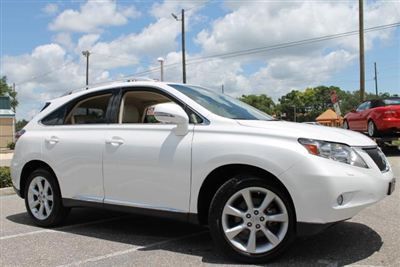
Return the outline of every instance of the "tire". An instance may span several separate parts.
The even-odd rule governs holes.
[[[379,135],[378,131],[375,124],[372,120],[369,120],[367,126],[367,131],[369,136],[371,137],[375,137]]]
[[[63,207],[61,195],[59,187],[55,176],[46,169],[37,169],[31,173],[27,180],[24,193],[25,199],[25,205],[28,213],[33,220],[35,224],[44,227],[50,227],[58,225],[65,219],[71,209]]]
[[[240,175],[231,179],[221,186],[216,193],[211,203],[209,213],[209,226],[212,238],[219,249],[227,256],[241,262],[250,263],[264,263],[277,257],[284,251],[295,238],[295,212],[289,196],[280,187],[269,181],[255,176],[245,175]],[[249,192],[254,207],[258,207],[249,212],[243,196],[247,194]],[[260,208],[264,201],[272,197],[274,199],[264,208]],[[283,222],[275,222],[269,221],[277,213],[281,217],[275,216],[275,220],[279,219]],[[250,241],[253,232],[256,240],[254,243]],[[233,206],[237,210],[227,209],[228,205]],[[226,233],[230,233],[230,238]],[[252,247],[250,243],[254,244]],[[239,211],[240,215],[236,212]]]
[[[347,120],[344,120],[343,124],[343,128],[345,129],[349,129],[349,125]]]

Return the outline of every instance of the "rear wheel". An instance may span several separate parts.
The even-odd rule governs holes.
[[[48,227],[54,226],[58,224],[67,216],[69,209],[62,206],[61,194],[56,179],[52,173],[44,169],[39,169],[32,172],[32,173],[28,178],[25,193],[25,203],[28,213],[37,225]]]
[[[370,120],[369,119],[367,128],[368,134],[370,137],[374,137],[378,135],[378,132],[376,126],[372,120]]]
[[[295,236],[295,215],[287,194],[279,187],[260,178],[243,176],[229,180],[217,192],[211,204],[209,215],[209,224],[212,236],[218,247],[227,255],[240,261],[250,263],[259,263],[268,261],[278,256],[288,246]]]

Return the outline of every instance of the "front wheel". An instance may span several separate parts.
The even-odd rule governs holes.
[[[25,193],[25,203],[27,211],[36,224],[40,226],[49,227],[57,225],[67,216],[69,209],[64,207],[63,208],[61,194],[56,179],[52,173],[45,169],[39,169],[32,172],[32,173],[28,178]]]
[[[294,238],[295,234],[295,215],[288,195],[279,187],[263,178],[241,176],[230,180],[223,185],[217,192],[212,201],[209,213],[209,224],[211,233],[214,240],[218,247],[227,255],[240,261],[250,263],[261,263],[273,259],[283,252]]]

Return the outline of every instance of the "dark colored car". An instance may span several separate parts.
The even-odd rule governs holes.
[[[359,105],[356,109],[345,115],[343,126],[344,128],[362,132],[367,132],[370,137],[377,136],[384,134],[388,134],[399,135],[400,129],[400,97],[394,97],[385,99],[371,100],[366,101]]]

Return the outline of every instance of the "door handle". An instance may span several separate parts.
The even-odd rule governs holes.
[[[124,144],[124,140],[120,138],[118,138],[112,137],[114,138],[106,139],[105,142],[107,144],[116,145],[120,145]]]
[[[59,138],[55,136],[51,136],[51,137],[45,139],[46,142],[50,144],[55,144],[59,142]]]

